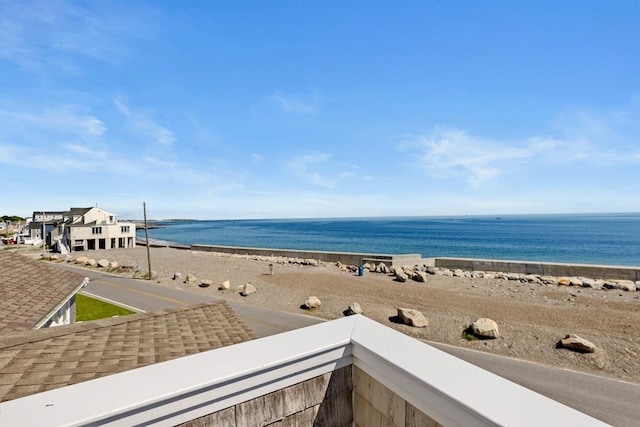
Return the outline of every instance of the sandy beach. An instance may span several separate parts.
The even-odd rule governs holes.
[[[547,365],[608,375],[640,384],[640,293],[635,292],[523,283],[496,279],[464,278],[429,275],[425,284],[412,281],[401,283],[386,274],[367,272],[361,277],[351,272],[343,272],[334,263],[320,263],[316,266],[291,263],[285,260],[262,257],[232,255],[167,248],[151,248],[151,267],[159,275],[154,282],[161,286],[172,287],[287,312],[304,313],[326,319],[340,318],[350,303],[359,302],[367,317],[418,339],[439,342],[536,362]],[[141,272],[147,272],[146,247],[131,249],[91,251],[73,254],[98,260],[104,258],[124,266],[138,266]],[[498,322],[501,337],[497,339],[469,341],[463,337],[463,331],[475,320],[483,316]],[[430,323],[426,328],[414,328],[392,322],[399,306],[422,311]],[[577,334],[598,346],[596,352],[583,354],[556,348],[557,342],[568,334]],[[322,301],[322,306],[309,312],[300,308],[309,295],[316,295]],[[238,287],[247,283],[256,287],[257,292],[245,297],[240,295]],[[218,285],[226,280],[230,281],[231,289],[218,291]],[[195,275],[198,280],[194,283],[183,283],[187,275]],[[202,280],[210,280],[214,284],[206,288],[198,287]],[[175,272],[182,274],[183,280],[173,280]],[[131,270],[117,273],[132,278]]]

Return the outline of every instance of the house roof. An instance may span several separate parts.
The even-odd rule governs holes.
[[[209,304],[202,304],[186,308],[139,314],[6,335],[0,337],[0,401],[6,401],[124,371],[254,339],[255,335],[223,300]]]
[[[78,291],[83,285],[84,277],[73,272],[60,269],[40,261],[7,251],[0,251],[0,315],[0,334],[5,334],[18,331],[25,331],[35,328],[39,322],[48,317],[59,305]]]
[[[88,207],[90,208],[71,208],[70,211],[71,216],[80,216],[85,214],[94,208]]]

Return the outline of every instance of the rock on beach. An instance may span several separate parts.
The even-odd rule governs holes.
[[[558,346],[570,350],[582,353],[594,353],[596,348],[594,344],[589,341],[574,334],[567,334],[564,339],[559,340]]]
[[[419,311],[414,309],[406,308],[397,308],[397,315],[400,320],[405,324],[414,327],[425,327],[429,325],[428,321],[423,314]]]
[[[471,325],[472,330],[475,336],[486,338],[490,338],[494,339],[500,337],[497,323],[493,320],[488,318],[481,318],[474,321]]]

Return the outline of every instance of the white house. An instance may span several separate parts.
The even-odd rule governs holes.
[[[115,214],[96,207],[91,208],[72,208],[69,212],[65,212],[65,220],[58,224],[56,229],[51,231],[51,244],[58,252],[65,253],[72,251],[121,248],[135,248],[135,223],[117,221]]]

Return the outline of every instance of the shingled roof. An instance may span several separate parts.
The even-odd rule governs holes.
[[[4,250],[0,252],[0,333],[4,334],[16,331],[23,331],[35,328],[41,321],[46,319],[59,305],[67,300],[83,286],[84,277],[75,273],[54,267],[43,262]]]
[[[133,315],[11,334],[0,337],[0,401],[5,401],[172,359],[254,339],[255,335],[224,301],[185,308]]]

